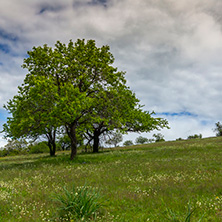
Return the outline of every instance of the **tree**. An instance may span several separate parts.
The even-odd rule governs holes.
[[[62,150],[69,150],[71,147],[71,142],[69,136],[66,134],[64,134],[58,137],[58,141],[57,143],[61,151]]]
[[[28,142],[24,139],[16,140],[18,139],[9,139],[7,144],[4,147],[4,148],[7,152],[7,155],[12,154],[19,154],[26,153],[27,151],[27,146]]]
[[[164,136],[160,133],[156,133],[158,134],[153,134],[153,137],[155,137],[155,142],[158,142],[165,141],[164,138]]]
[[[216,135],[217,137],[222,136],[222,124],[220,122],[216,122],[218,123],[215,123],[216,127],[214,130],[216,133]]]
[[[109,138],[106,142],[107,144],[114,145],[114,147],[117,147],[118,143],[120,143],[123,139],[122,134],[119,132],[116,132],[112,133],[109,137]]]
[[[3,126],[3,132],[5,133],[5,137],[9,137],[13,139],[24,138],[31,138],[35,140],[41,135],[45,135],[48,141],[48,146],[50,151],[50,155],[54,157],[56,150],[56,134],[58,129],[59,123],[59,119],[51,118],[49,116],[53,116],[54,98],[56,92],[50,80],[44,79],[44,82],[40,77],[31,79],[28,83],[25,81],[23,85],[18,88],[18,95],[14,96],[4,107],[13,116],[7,118],[7,122]],[[30,87],[34,85],[36,87]]]
[[[94,115],[101,117],[97,121],[93,120],[89,126],[89,121],[87,121],[88,126],[86,131],[85,136],[89,142],[93,140],[93,152],[98,152],[99,146],[100,136],[107,134],[111,131],[115,129],[121,131],[123,134],[126,130],[124,128],[128,120],[129,122],[129,113],[132,113],[137,106],[138,100],[132,92],[125,86],[120,85],[114,88],[110,87],[110,88],[106,90],[97,102],[96,109]]]
[[[130,146],[134,145],[132,141],[131,140],[127,140],[122,144],[125,146]]]
[[[93,140],[93,152],[98,152],[100,137],[109,133],[108,131],[117,130],[124,134],[130,132],[148,132],[155,129],[159,129],[167,126],[167,121],[163,119],[159,118],[155,118],[151,116],[154,112],[150,113],[142,110],[142,106],[140,105],[138,100],[133,92],[127,87],[120,86],[122,87],[109,88],[98,101],[97,108],[95,114],[101,118],[98,122],[92,122],[92,127],[88,127],[87,131],[85,135],[89,143]],[[89,121],[86,122],[89,124]]]
[[[109,46],[96,47],[94,40],[84,41],[86,40],[77,40],[75,45],[71,40],[67,46],[58,41],[55,45],[54,49],[46,45],[42,47],[34,47],[33,50],[28,52],[29,57],[24,60],[23,68],[27,68],[28,72],[23,84],[20,88],[20,92],[25,92],[25,95],[30,95],[30,91],[34,90],[38,91],[44,85],[50,82],[49,88],[53,91],[45,97],[50,100],[50,104],[41,104],[33,108],[33,110],[44,107],[39,114],[39,121],[41,122],[47,118],[50,122],[43,121],[43,128],[39,127],[39,131],[32,133],[41,134],[44,132],[45,126],[49,126],[50,130],[56,123],[56,127],[64,126],[71,141],[71,159],[73,159],[77,152],[77,129],[87,122],[99,122],[100,117],[95,114],[96,106],[96,102],[102,96],[104,91],[110,87],[117,87],[125,86],[124,72],[119,72],[112,66],[114,59],[109,50]],[[28,118],[27,123],[32,128],[36,123],[37,119]],[[29,97],[25,97],[35,102],[36,94]]]
[[[197,135],[199,134],[196,134],[188,136],[187,140],[188,139],[196,139],[200,138],[201,139],[202,138],[202,134]]]
[[[156,140],[154,139],[148,139],[149,144],[150,143],[152,143]]]
[[[99,136],[109,131],[116,129],[127,132],[132,130],[139,131],[144,131],[167,126],[167,121],[156,118],[152,118],[148,112],[143,112],[136,98],[126,85],[125,73],[117,70],[117,68],[113,67],[114,57],[110,52],[108,46],[97,47],[94,40],[77,40],[75,44],[72,40],[66,45],[58,41],[53,48],[46,45],[38,47],[33,47],[32,51],[28,51],[28,58],[24,59],[23,67],[28,70],[24,83],[19,88],[19,92],[8,105],[7,108],[12,115],[5,126],[5,130],[9,132],[11,136],[35,136],[46,135],[50,145],[54,146],[58,129],[64,127],[71,142],[71,153],[70,158],[73,159],[77,153],[78,138],[77,136],[79,132],[90,135],[93,136],[95,151],[97,151],[99,140]],[[22,127],[21,132],[17,135],[17,123]],[[132,98],[128,97],[132,93]]]
[[[138,144],[144,144],[148,142],[148,139],[145,137],[140,136],[136,138],[135,143]]]

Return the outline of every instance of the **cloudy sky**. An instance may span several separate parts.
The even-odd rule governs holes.
[[[172,140],[180,137],[185,138],[190,135],[202,133],[203,137],[215,136],[213,130],[215,122],[222,121],[222,24],[222,1],[216,0],[103,0],[0,0],[0,130],[8,115],[2,106],[16,94],[18,85],[22,84],[26,71],[21,68],[23,59],[27,56],[26,52],[36,46],[46,44],[53,46],[57,40],[67,44],[70,39],[74,41],[79,38],[94,39],[98,46],[109,45],[115,58],[115,65],[121,71],[126,71],[126,77],[128,84],[144,105],[144,110],[155,111],[159,117],[167,118],[171,129],[161,131],[166,140]],[[149,134],[141,134],[149,138],[152,137],[153,132]],[[6,140],[0,139],[0,146],[4,144]],[[133,140],[137,135],[126,137]]]

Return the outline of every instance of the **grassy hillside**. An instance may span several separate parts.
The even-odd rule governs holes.
[[[62,193],[64,185],[69,189],[74,185],[78,187],[85,185],[97,188],[101,195],[104,205],[100,215],[98,215],[96,221],[185,221],[191,211],[191,221],[222,221],[222,138],[208,138],[185,141],[165,142],[108,150],[104,153],[94,154],[81,154],[73,161],[69,161],[69,153],[58,153],[57,157],[52,158],[46,155],[31,155],[0,158],[0,221],[60,221],[57,212],[58,203],[53,200],[56,194]]]

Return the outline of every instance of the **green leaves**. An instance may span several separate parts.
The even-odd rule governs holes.
[[[98,192],[96,192],[96,190],[97,189],[86,186],[78,187],[73,186],[72,190],[69,190],[64,187],[64,194],[60,194],[56,196],[55,200],[60,204],[59,210],[60,216],[60,218],[64,219],[73,220],[79,220],[83,221],[89,219],[89,218],[93,219],[96,215],[102,206],[101,202],[100,201],[100,196]]]
[[[72,147],[72,153],[76,153],[77,144],[76,133],[79,128],[82,133],[97,130],[98,135],[106,131],[115,129],[124,132],[130,131],[143,132],[164,127],[168,124],[165,120],[154,118],[148,112],[142,111],[139,101],[131,90],[126,86],[125,73],[117,71],[117,68],[112,66],[114,62],[114,57],[110,52],[108,46],[97,47],[94,40],[87,41],[78,39],[74,44],[72,40],[67,45],[57,41],[54,48],[45,45],[37,47],[28,52],[29,57],[25,59],[22,67],[28,69],[28,73],[23,83],[18,89],[18,95],[14,96],[5,107],[12,115],[4,126],[4,130],[8,135],[16,137],[29,136],[34,136],[48,134],[50,130],[65,127],[71,141]]]

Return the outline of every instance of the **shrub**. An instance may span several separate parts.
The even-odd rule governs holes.
[[[148,139],[144,137],[140,136],[136,138],[135,143],[138,144],[143,144],[148,142]]]
[[[196,139],[200,138],[201,139],[202,138],[202,134],[196,135],[198,134],[196,134],[188,136],[187,140],[188,139]]]
[[[29,153],[32,154],[44,153],[48,153],[49,152],[49,148],[46,141],[42,141],[44,142],[41,142],[29,145]]]
[[[55,200],[60,204],[59,211],[60,218],[71,220],[80,220],[84,221],[90,218],[95,218],[98,211],[101,207],[103,205],[99,202],[100,197],[98,193],[96,193],[96,190],[90,187],[86,186],[78,187],[76,189],[74,185],[71,191],[67,190],[64,186],[64,194],[60,194],[56,196]]]
[[[110,145],[114,145],[114,147],[117,147],[118,143],[120,143],[123,139],[122,134],[119,132],[113,132],[115,133],[111,133],[111,135],[110,135],[108,140],[105,142]]]
[[[7,149],[3,149],[1,150],[0,151],[0,157],[4,157],[10,154],[10,153]]]
[[[27,144],[26,140],[22,139],[18,140],[14,139],[12,140],[8,140],[8,142],[4,147],[1,151],[0,149],[0,156],[2,157],[6,156],[10,156],[22,154],[26,154],[28,150],[27,149]]]
[[[222,136],[222,124],[220,122],[216,122],[218,123],[215,123],[216,127],[214,130],[216,133],[216,135],[217,137]]]
[[[156,133],[158,134],[153,134],[153,137],[155,137],[155,142],[160,142],[165,141],[164,136],[160,133]]]
[[[122,144],[125,146],[130,146],[134,145],[132,141],[131,140],[127,140]]]

